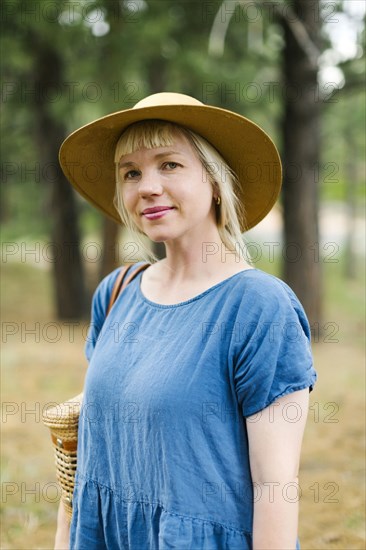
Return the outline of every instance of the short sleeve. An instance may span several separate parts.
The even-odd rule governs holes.
[[[113,287],[121,268],[118,268],[106,276],[98,285],[93,295],[91,309],[91,319],[85,346],[85,355],[89,363],[92,356],[93,351],[103,326],[106,316],[108,306]]]
[[[303,308],[295,295],[290,288],[277,278],[268,276],[260,290],[249,293],[250,297],[246,301],[246,307],[241,316],[241,337],[237,347],[234,378],[236,391],[243,415],[247,417],[260,411],[281,397],[292,392],[307,388],[312,391],[317,375],[313,365],[310,326]]]

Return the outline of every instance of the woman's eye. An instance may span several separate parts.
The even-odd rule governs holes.
[[[164,167],[170,169],[168,170],[173,170],[178,167],[178,163],[171,161],[172,162],[167,162],[163,165]]]
[[[140,172],[136,170],[131,170],[127,172],[123,176],[125,180],[135,179],[140,176]]]

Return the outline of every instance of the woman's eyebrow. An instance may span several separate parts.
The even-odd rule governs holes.
[[[165,152],[156,154],[154,158],[159,158],[174,155],[181,155],[181,153],[177,151],[169,151]]]
[[[176,151],[166,151],[168,152],[159,153],[154,156],[155,159],[159,159],[160,158],[169,156],[174,155],[182,155],[180,152]],[[134,166],[137,164],[131,161],[126,161],[128,162],[119,162],[118,166],[120,167],[118,168],[122,168]]]
[[[134,166],[135,163],[134,163],[130,161],[126,162],[122,163],[120,161],[118,165],[119,167],[120,168]]]

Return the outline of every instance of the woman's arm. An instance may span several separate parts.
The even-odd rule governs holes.
[[[61,500],[58,511],[57,522],[57,527],[55,539],[55,550],[69,550],[69,543],[70,529],[69,520],[66,514],[64,506]]]
[[[302,441],[308,412],[309,400],[309,388],[291,393],[281,398],[274,403],[257,414],[247,418],[247,425],[251,473],[254,489],[253,550],[295,550],[297,537],[299,500],[301,492],[298,482],[298,474]]]

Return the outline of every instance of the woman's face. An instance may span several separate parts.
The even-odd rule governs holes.
[[[185,235],[191,238],[204,240],[206,235],[212,234],[212,228],[216,227],[215,212],[215,205],[213,199],[213,189],[207,173],[193,148],[187,139],[182,134],[176,133],[171,146],[148,149],[144,148],[130,154],[122,156],[119,162],[119,183],[125,208],[130,216],[143,233],[156,242],[165,242],[179,238]],[[155,207],[169,207],[165,211],[154,215],[143,212],[147,209]]]

